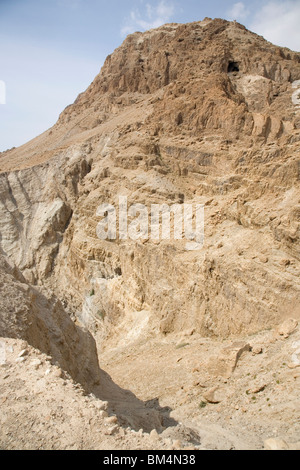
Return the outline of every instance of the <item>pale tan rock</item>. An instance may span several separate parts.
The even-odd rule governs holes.
[[[105,423],[108,424],[114,424],[118,423],[118,419],[117,416],[110,416],[106,418],[105,419]]]
[[[15,362],[18,363],[23,363],[26,359],[26,357],[19,357],[15,359]]]
[[[62,370],[58,368],[55,368],[52,373],[53,376],[58,378],[62,378],[63,376],[64,375]]]
[[[228,378],[234,371],[242,354],[250,351],[251,349],[250,345],[245,342],[235,342],[221,350],[220,354],[211,358],[209,362],[209,368],[210,372],[217,376]]]
[[[112,426],[105,430],[104,429],[104,434],[110,436],[111,436],[117,433],[119,430],[120,429],[118,425],[114,425],[116,426]]]
[[[97,409],[107,411],[109,405],[107,401],[96,400],[95,405]]]
[[[265,384],[255,385],[251,390],[251,393],[256,394],[261,392],[264,391],[267,385]]]
[[[195,381],[194,379],[193,386],[203,388],[207,388],[207,384],[202,380],[200,379],[196,379]]]
[[[42,364],[42,361],[41,360],[37,358],[37,359],[32,360],[30,363],[30,364],[33,368],[37,370]]]
[[[18,355],[19,358],[23,357],[27,355],[28,355],[28,351],[27,349],[23,349]]]
[[[154,428],[150,433],[150,439],[153,441],[155,441],[159,439],[159,435],[157,431]]]
[[[289,363],[288,362],[288,366],[290,369],[294,369],[300,367],[300,364],[297,364],[293,362]]]
[[[208,390],[207,392],[203,393],[203,398],[208,402],[213,404],[217,404],[224,400],[224,391],[218,387],[213,387],[213,388]]]
[[[174,442],[173,440],[172,449],[176,450],[180,450],[182,448],[182,444],[180,440],[175,440]]]
[[[292,318],[285,320],[277,329],[278,334],[287,338],[294,332],[298,325],[298,321]]]
[[[256,345],[251,348],[252,354],[253,355],[257,355],[262,354],[263,350],[262,346],[258,345]]]

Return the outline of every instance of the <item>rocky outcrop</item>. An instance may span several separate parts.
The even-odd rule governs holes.
[[[299,401],[295,383],[299,380],[300,258],[300,194],[299,177],[300,121],[299,109],[300,53],[274,46],[235,22],[208,19],[187,25],[170,24],[148,32],[131,34],[108,59],[90,87],[62,112],[58,121],[51,129],[19,148],[0,154],[0,375],[4,385],[1,389],[1,440],[3,448],[109,448],[142,448],[179,449],[192,443],[198,449],[299,448],[299,423],[295,418]],[[116,238],[99,238],[100,206],[108,203],[102,217],[109,217],[119,209],[119,197],[126,197],[128,207],[145,208],[150,222],[152,205],[164,205],[164,217],[171,207],[171,238],[153,237],[151,232],[139,239],[119,237],[122,220],[116,223]],[[184,204],[204,206],[204,241],[193,242],[173,236],[177,216]],[[127,218],[131,228],[138,229],[134,212]],[[119,387],[102,368],[107,369]]]
[[[46,354],[75,380],[80,383],[88,390],[92,390],[95,384],[99,383],[99,376],[100,372],[95,342],[90,333],[75,325],[63,308],[62,304],[55,298],[48,298],[37,289],[32,287],[27,283],[19,270],[13,266],[1,254],[0,261],[1,297],[0,337],[23,339]]]
[[[149,32],[133,34],[107,59],[100,73],[87,90],[78,97],[74,104],[65,109],[54,127],[24,146],[0,155],[1,215],[1,246],[30,283],[50,289],[61,301],[65,309],[93,331],[102,347],[113,337],[115,343],[128,341],[142,334],[164,333],[191,328],[204,335],[228,336],[254,332],[278,324],[287,317],[299,318],[299,273],[299,146],[300,138],[298,106],[294,102],[295,85],[300,76],[300,54],[287,49],[274,46],[237,23],[207,19],[202,22],[185,25],[167,25]],[[100,204],[109,203],[117,207],[119,196],[127,196],[129,206],[140,202],[150,209],[151,204],[205,204],[205,246],[196,252],[186,250],[184,241],[174,240],[99,240],[96,231],[98,222],[97,209]]]

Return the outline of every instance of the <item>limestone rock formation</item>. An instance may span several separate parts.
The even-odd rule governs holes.
[[[87,325],[93,324],[107,334],[112,326],[127,325],[130,333],[133,324],[158,328],[164,333],[180,330],[185,324],[207,334],[224,336],[252,331],[278,323],[287,316],[299,317],[299,109],[292,98],[300,73],[299,54],[273,45],[236,23],[207,20],[186,25],[167,25],[149,32],[130,35],[106,61],[102,70],[87,90],[63,112],[53,128],[27,144],[1,156],[1,246],[31,283],[47,285],[63,303]],[[98,204],[105,202],[117,204],[119,195],[128,196],[128,203],[205,203],[205,248],[197,253],[186,253],[180,243],[143,243],[118,240],[114,242],[98,240],[96,233]]]
[[[300,53],[273,45],[236,22],[207,19],[186,25],[169,24],[148,32],[131,34],[107,60],[99,74],[85,92],[63,111],[53,127],[23,146],[0,154],[0,227],[2,252],[18,269],[9,268],[6,260],[0,262],[4,270],[6,303],[4,335],[24,338],[43,351],[48,340],[50,353],[63,354],[62,349],[68,346],[68,354],[79,357],[88,337],[80,333],[72,322],[77,322],[93,334],[100,352],[110,348],[123,347],[139,339],[179,333],[188,329],[203,337],[233,338],[276,327],[291,318],[296,324],[300,317],[300,196],[299,175],[300,135]],[[106,202],[117,208],[120,196],[127,197],[128,205],[143,204],[150,210],[152,204],[203,204],[205,208],[204,246],[197,251],[187,250],[185,240],[122,239],[100,240],[96,231],[99,220],[97,208]],[[10,311],[8,297],[16,298],[16,311]],[[36,333],[37,321],[44,337]],[[76,344],[75,335],[81,335],[81,340]],[[43,315],[39,307],[43,303]]]
[[[94,385],[99,381],[99,367],[95,342],[90,333],[76,326],[57,299],[49,299],[36,289],[28,284],[18,269],[14,267],[1,254],[0,259],[0,271],[1,293],[0,304],[1,308],[0,325],[0,337],[23,339],[49,356],[76,381],[80,383],[88,389],[92,390]]]

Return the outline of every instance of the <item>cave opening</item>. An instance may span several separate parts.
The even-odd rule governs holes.
[[[236,62],[230,61],[228,65],[227,73],[228,71],[228,73],[239,72],[239,64]]]

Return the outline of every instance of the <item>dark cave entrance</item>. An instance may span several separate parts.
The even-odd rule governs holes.
[[[239,64],[236,62],[230,61],[228,65],[227,72],[228,73],[239,72]]]

